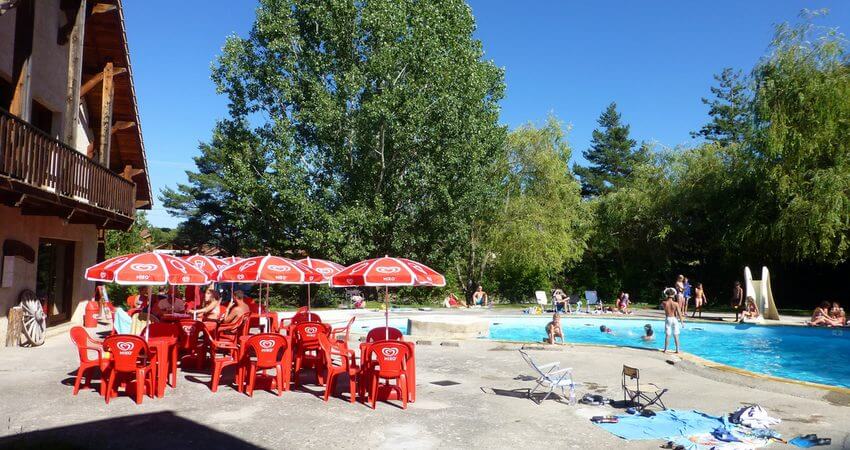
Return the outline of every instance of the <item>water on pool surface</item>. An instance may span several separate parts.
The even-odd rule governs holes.
[[[787,378],[850,388],[850,329],[836,329],[783,326],[761,326],[687,322],[680,336],[682,350],[712,361],[755,372]],[[562,327],[568,342],[662,349],[664,344],[664,321],[641,319],[614,319],[604,316],[562,317]],[[546,337],[545,326],[552,317],[495,318],[491,322],[489,339],[532,342],[540,342]],[[356,322],[354,327],[362,331],[385,325],[383,320],[365,320]],[[390,325],[407,334],[407,319],[390,319]],[[645,324],[650,324],[655,332],[655,339],[647,342],[642,339]],[[601,333],[598,328],[603,324],[612,329],[613,334]],[[671,337],[669,349],[673,351],[674,345]]]
[[[709,360],[755,372],[799,380],[846,387],[850,387],[850,362],[846,359],[850,351],[850,330],[839,330],[785,326],[760,326],[687,322],[680,336],[681,350]],[[623,319],[607,319],[603,317],[562,317],[561,324],[568,342],[618,345],[662,349],[664,344],[664,322],[659,320]],[[490,339],[540,342],[545,336],[545,325],[552,319],[546,318],[503,319],[490,328]],[[651,324],[655,334],[655,340],[647,341],[642,340],[644,324]],[[604,324],[612,330],[613,334],[601,333],[599,327]],[[668,349],[674,349],[672,336]]]

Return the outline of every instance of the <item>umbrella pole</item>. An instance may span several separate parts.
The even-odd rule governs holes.
[[[389,328],[388,323],[389,303],[388,286],[385,286],[385,339],[389,341],[389,334],[388,330]]]
[[[147,322],[145,330],[146,334],[145,338],[146,344],[149,340],[149,333],[150,329],[149,326],[151,322],[151,304],[153,300],[153,296],[148,295],[147,310]]]
[[[310,284],[307,284],[307,310],[309,313],[310,309],[311,299],[311,295]]]

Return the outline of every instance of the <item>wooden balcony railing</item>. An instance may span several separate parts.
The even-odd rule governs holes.
[[[129,181],[81,153],[44,133],[25,121],[0,108],[0,175],[48,193],[61,196],[89,206],[132,218],[135,212],[135,183]]]

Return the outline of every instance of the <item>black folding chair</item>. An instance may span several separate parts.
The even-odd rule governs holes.
[[[638,369],[624,365],[622,373],[623,377],[622,382],[622,386],[624,394],[624,401],[632,405],[639,411],[654,405],[660,406],[663,410],[667,409],[662,400],[661,396],[669,390],[665,388],[663,389],[652,383],[644,383],[653,387],[654,391],[642,391],[640,384],[640,374]]]

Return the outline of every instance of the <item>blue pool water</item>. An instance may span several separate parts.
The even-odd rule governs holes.
[[[785,326],[760,326],[687,322],[680,336],[681,350],[709,360],[754,372],[793,379],[850,388],[850,330]],[[562,325],[568,342],[662,349],[664,342],[664,321],[640,319],[615,319],[593,316],[583,317],[562,317]],[[540,342],[545,336],[545,325],[550,321],[550,317],[528,318],[494,318],[491,322],[489,339]],[[655,330],[655,341],[642,341],[643,328],[648,322]],[[406,319],[392,319],[389,324],[406,332]],[[383,325],[383,321],[378,322],[364,321],[354,326],[370,328]],[[600,333],[599,326],[603,324],[611,328],[614,334]],[[670,349],[674,349],[671,337]]]

